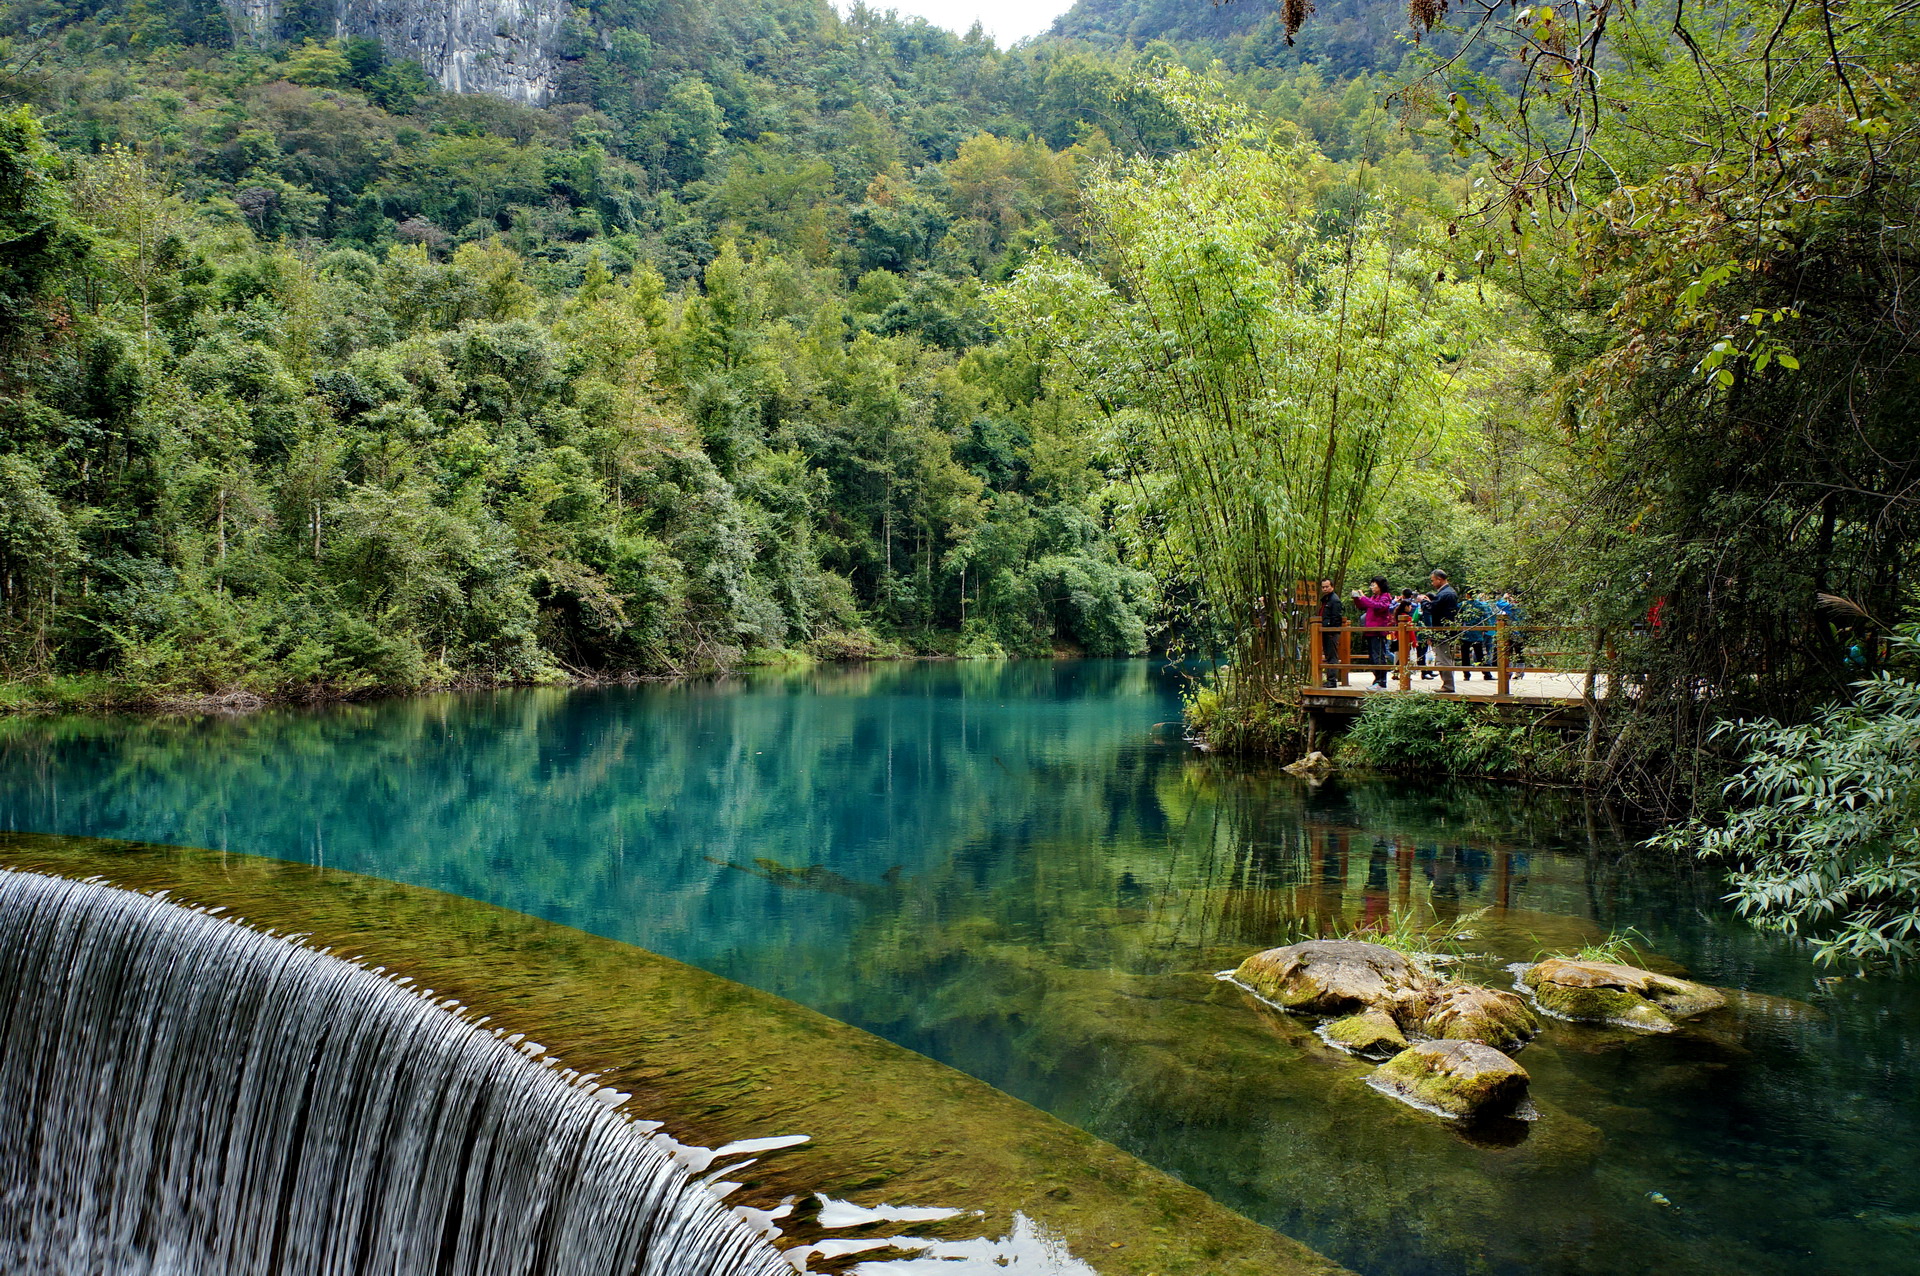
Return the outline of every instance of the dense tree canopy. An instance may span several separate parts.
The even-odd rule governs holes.
[[[1086,263],[1036,253],[1002,295],[1005,321],[1048,364],[1049,383],[1078,398],[1127,474],[1115,495],[1126,522],[1174,578],[1195,583],[1208,625],[1225,635],[1234,696],[1259,702],[1293,692],[1303,677],[1308,609],[1293,605],[1299,583],[1346,579],[1357,557],[1383,549],[1393,498],[1415,485],[1417,461],[1454,463],[1464,423],[1461,388],[1485,359],[1491,312],[1483,294],[1448,278],[1445,241],[1431,219],[1381,198],[1378,174],[1333,170],[1291,130],[1269,131],[1192,91],[1201,85],[1178,74],[1159,83],[1165,97],[1183,110],[1198,144],[1172,159],[1136,158],[1107,170],[1085,190]]]
[[[0,449],[9,515],[0,527],[0,658],[14,679],[95,675],[139,695],[332,694],[356,688],[700,667],[783,650],[1125,653],[1152,643],[1159,586],[1118,535],[1108,452],[1088,437],[1078,399],[1056,393],[1030,351],[997,336],[985,293],[1035,255],[1082,251],[1081,187],[1117,154],[1169,153],[1192,143],[1180,116],[1139,75],[1138,54],[1057,42],[1011,50],[857,7],[843,18],[821,2],[589,4],[561,53],[560,98],[545,110],[446,92],[372,40],[335,39],[318,6],[287,8],[273,39],[231,30],[218,3],[10,0],[0,58],[12,111],[0,141],[10,253],[0,287]],[[1374,93],[1303,72],[1233,81],[1232,94],[1283,105],[1336,160],[1362,153],[1429,198],[1441,192],[1430,145],[1394,132]]]

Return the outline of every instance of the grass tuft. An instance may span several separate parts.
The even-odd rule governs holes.
[[[1376,944],[1395,950],[1426,966],[1446,964],[1459,960],[1464,954],[1466,943],[1476,938],[1474,929],[1490,909],[1484,907],[1452,919],[1423,923],[1407,912],[1389,913],[1384,925],[1359,926],[1325,937]]]
[[[1598,962],[1621,965],[1642,966],[1650,950],[1648,937],[1634,927],[1629,926],[1611,931],[1605,938],[1568,950],[1541,951],[1536,960],[1555,958],[1569,961]]]

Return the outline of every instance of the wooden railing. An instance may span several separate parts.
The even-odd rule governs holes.
[[[1414,673],[1494,673],[1499,697],[1511,695],[1511,681],[1516,674],[1535,673],[1580,674],[1583,678],[1582,695],[1592,699],[1601,653],[1610,649],[1605,635],[1596,630],[1527,624],[1516,628],[1501,616],[1490,626],[1482,624],[1418,625],[1408,618],[1398,618],[1392,626],[1368,628],[1357,624],[1326,628],[1317,618],[1309,623],[1309,691],[1322,687],[1328,674],[1339,675],[1341,687],[1353,671],[1377,676],[1384,668],[1403,690],[1410,690]],[[1486,664],[1419,663],[1413,659],[1420,638],[1447,634],[1458,651],[1462,634],[1491,633],[1492,661]],[[1354,659],[1354,638],[1380,636],[1394,646],[1388,665]],[[1580,646],[1536,647],[1539,638],[1559,642],[1577,635]],[[1337,661],[1326,660],[1324,638],[1337,634]]]

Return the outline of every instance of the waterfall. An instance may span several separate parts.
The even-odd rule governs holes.
[[[201,910],[101,884],[0,869],[0,1272],[94,1276],[792,1276],[793,1268],[605,1101],[618,1098],[535,1058],[539,1049],[471,1023],[446,1004],[350,962]]]

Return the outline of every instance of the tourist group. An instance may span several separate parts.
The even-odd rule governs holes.
[[[1514,593],[1455,588],[1445,570],[1432,570],[1427,591],[1406,587],[1396,593],[1386,577],[1376,576],[1349,597],[1362,632],[1352,644],[1351,662],[1372,665],[1372,688],[1388,687],[1388,670],[1399,663],[1402,637],[1411,625],[1413,649],[1408,662],[1421,666],[1421,679],[1439,678],[1441,693],[1455,693],[1454,666],[1465,667],[1465,678],[1472,679],[1472,667],[1482,667],[1485,680],[1495,679],[1496,637],[1504,620],[1510,668],[1524,665],[1524,614]],[[1322,580],[1320,606],[1321,637],[1325,687],[1345,686],[1346,670],[1341,670],[1340,631],[1349,624],[1347,606],[1331,580]]]

